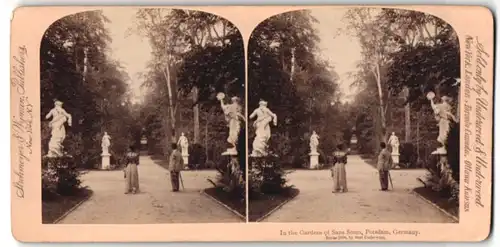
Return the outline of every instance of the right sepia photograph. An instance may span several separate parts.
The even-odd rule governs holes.
[[[459,136],[460,68],[460,48],[457,35],[452,27],[440,18],[422,12],[399,9],[357,7],[353,8],[323,8],[287,12],[273,16],[260,23],[252,32],[248,45],[248,81],[247,85],[248,129],[248,221],[253,222],[327,222],[458,223],[460,150]]]

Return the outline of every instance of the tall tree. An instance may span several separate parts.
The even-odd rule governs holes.
[[[389,25],[376,19],[379,13],[379,9],[367,8],[362,7],[349,9],[345,14],[344,19],[347,23],[346,30],[352,32],[358,39],[361,45],[362,51],[362,62],[363,69],[373,77],[376,84],[378,103],[378,111],[380,123],[380,130],[378,138],[382,140],[387,139],[387,112],[388,108],[387,101],[389,97],[386,89],[387,87],[385,77],[386,70],[391,58],[389,55],[395,48],[394,44],[390,42],[391,38],[389,30]]]
[[[333,145],[341,139],[340,129],[325,125],[339,122],[327,120],[338,108],[338,104],[334,103],[338,100],[338,77],[333,68],[320,58],[317,46],[319,39],[313,25],[316,21],[309,11],[293,11],[274,16],[260,23],[251,35],[248,47],[248,67],[249,79],[248,100],[250,108],[257,106],[260,99],[268,101],[270,109],[278,115],[280,127],[273,131],[272,141],[276,143],[277,152],[290,160],[283,162],[299,164],[303,162],[307,153],[308,136],[312,130],[316,130],[322,137],[322,147],[328,147]],[[251,131],[250,140],[254,137]]]
[[[193,127],[194,143],[200,144],[200,119],[199,108],[202,103],[212,107],[216,107],[215,93],[224,92],[229,95],[244,97],[244,54],[242,37],[236,27],[221,17],[200,11],[155,9],[141,9],[137,14],[139,22],[135,29],[149,38],[154,51],[150,67],[144,78],[148,86],[156,89],[150,93],[155,94],[163,94],[159,98],[166,98],[159,103],[165,105],[163,122],[165,137],[164,152],[168,151],[167,143],[174,142],[181,126],[185,131],[185,118],[190,120],[188,125]],[[191,96],[191,104],[186,104],[186,99]],[[187,116],[186,112],[191,112],[192,116]]]
[[[40,52],[41,78],[41,114],[42,120],[53,105],[53,100],[57,99],[64,102],[64,108],[72,114],[74,120],[64,144],[67,152],[76,157],[82,167],[92,167],[99,162],[100,141],[105,130],[114,138],[113,157],[118,158],[125,152],[127,146],[132,140],[128,134],[134,119],[128,110],[128,76],[117,62],[113,61],[107,54],[108,45],[111,40],[104,24],[109,21],[103,16],[101,11],[88,11],[64,17],[51,25],[43,35]],[[47,125],[42,123],[42,148],[46,149],[50,133]]]

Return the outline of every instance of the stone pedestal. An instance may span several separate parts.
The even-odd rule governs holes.
[[[394,165],[398,165],[399,164],[399,160],[400,154],[394,153],[392,155],[391,153],[392,160]]]
[[[189,155],[183,154],[182,153],[183,163],[183,164],[187,166],[189,162]]]
[[[101,153],[102,160],[101,169],[106,170],[110,169],[110,156],[112,156],[108,153],[103,153],[102,155]]]
[[[310,158],[310,164],[309,168],[312,169],[314,169],[318,168],[319,164],[319,153],[311,153],[309,154]]]

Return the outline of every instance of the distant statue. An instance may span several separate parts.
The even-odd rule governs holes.
[[[451,121],[457,122],[457,120],[452,113],[451,98],[446,96],[441,97],[442,102],[438,104],[434,103],[433,99],[434,99],[435,95],[432,91],[427,94],[427,97],[430,102],[435,115],[435,119],[438,121],[439,133],[437,140],[442,146],[440,149],[445,150],[445,146],[449,131],[450,131],[450,125]]]
[[[400,146],[399,138],[395,135],[395,131],[394,133],[393,131],[387,143],[391,146],[392,150],[392,154],[399,154],[399,144]]]
[[[102,154],[106,155],[109,154],[109,148],[111,145],[111,138],[106,131],[104,134],[102,138],[102,145],[101,143],[102,150]]]
[[[47,156],[50,157],[58,157],[63,156],[63,148],[62,143],[66,136],[66,132],[64,124],[67,122],[70,127],[72,123],[72,119],[70,114],[69,114],[62,108],[63,102],[56,100],[54,104],[54,108],[47,114],[45,118],[48,119],[52,117],[52,119],[49,123],[51,130],[51,138],[49,142],[49,150]]]
[[[314,130],[310,138],[310,150],[311,154],[315,154],[318,153],[317,149],[319,145],[319,136]]]
[[[182,157],[183,156],[188,156],[188,149],[189,145],[188,140],[184,133],[181,133],[181,135],[178,141],[178,146],[180,146],[181,150]]]
[[[271,136],[271,132],[270,125],[271,121],[276,127],[277,123],[277,115],[272,112],[267,106],[267,102],[262,99],[259,103],[259,107],[253,111],[253,113],[248,117],[251,119],[257,117],[253,125],[255,129],[256,136],[253,142],[253,148],[251,156],[256,157],[260,157],[268,155],[267,147],[268,149],[268,142]]]
[[[220,101],[221,107],[224,113],[226,122],[227,122],[229,129],[229,134],[227,140],[231,147],[226,150],[222,155],[237,155],[237,148],[238,138],[241,127],[241,121],[245,121],[245,117],[242,114],[242,107],[240,103],[240,99],[237,97],[231,97],[231,104],[224,104],[224,100],[225,96],[222,92],[217,95],[217,99]]]

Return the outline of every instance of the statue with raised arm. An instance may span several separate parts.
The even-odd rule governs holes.
[[[393,131],[387,143],[391,146],[392,152],[392,154],[399,154],[399,144],[400,146],[399,138],[395,135],[395,131],[394,133]]]
[[[60,101],[56,100],[54,104],[55,105],[46,116],[46,120],[47,119],[53,118],[49,123],[51,130],[51,138],[49,142],[49,150],[47,156],[52,157],[58,157],[63,156],[63,148],[62,143],[66,137],[66,133],[64,124],[67,122],[70,127],[72,123],[71,115],[66,112],[62,107],[63,103]]]
[[[178,141],[178,146],[181,148],[181,152],[182,156],[188,156],[188,149],[189,145],[188,140],[184,133],[182,132],[180,137]]]
[[[437,104],[434,101],[435,95],[432,91],[427,94],[427,97],[430,102],[435,115],[435,119],[438,121],[439,133],[437,139],[437,141],[443,146],[436,151],[445,151],[445,146],[450,129],[450,125],[451,121],[458,121],[452,113],[451,98],[447,96],[442,96],[441,99],[442,102]]]
[[[318,152],[319,140],[319,136],[314,130],[310,138],[310,153],[313,154],[317,154]]]
[[[104,155],[108,155],[109,153],[109,148],[111,144],[111,138],[106,131],[104,134],[102,138],[102,145],[101,143],[102,150],[102,154]]]
[[[241,127],[241,121],[245,121],[245,118],[242,113],[242,107],[240,103],[240,99],[236,96],[231,98],[231,104],[225,104],[224,101],[225,95],[222,93],[218,93],[217,98],[220,101],[221,107],[224,113],[226,122],[227,122],[229,130],[229,134],[227,140],[230,146],[222,155],[238,155],[237,148],[238,138]]]
[[[272,112],[267,106],[267,102],[263,100],[260,100],[259,107],[255,109],[249,117],[251,119],[257,117],[257,118],[253,124],[253,126],[255,129],[256,136],[253,142],[253,148],[251,156],[256,157],[267,156],[268,152],[267,147],[268,149],[268,142],[271,136],[270,124],[272,121],[275,126],[277,125],[277,115]]]

